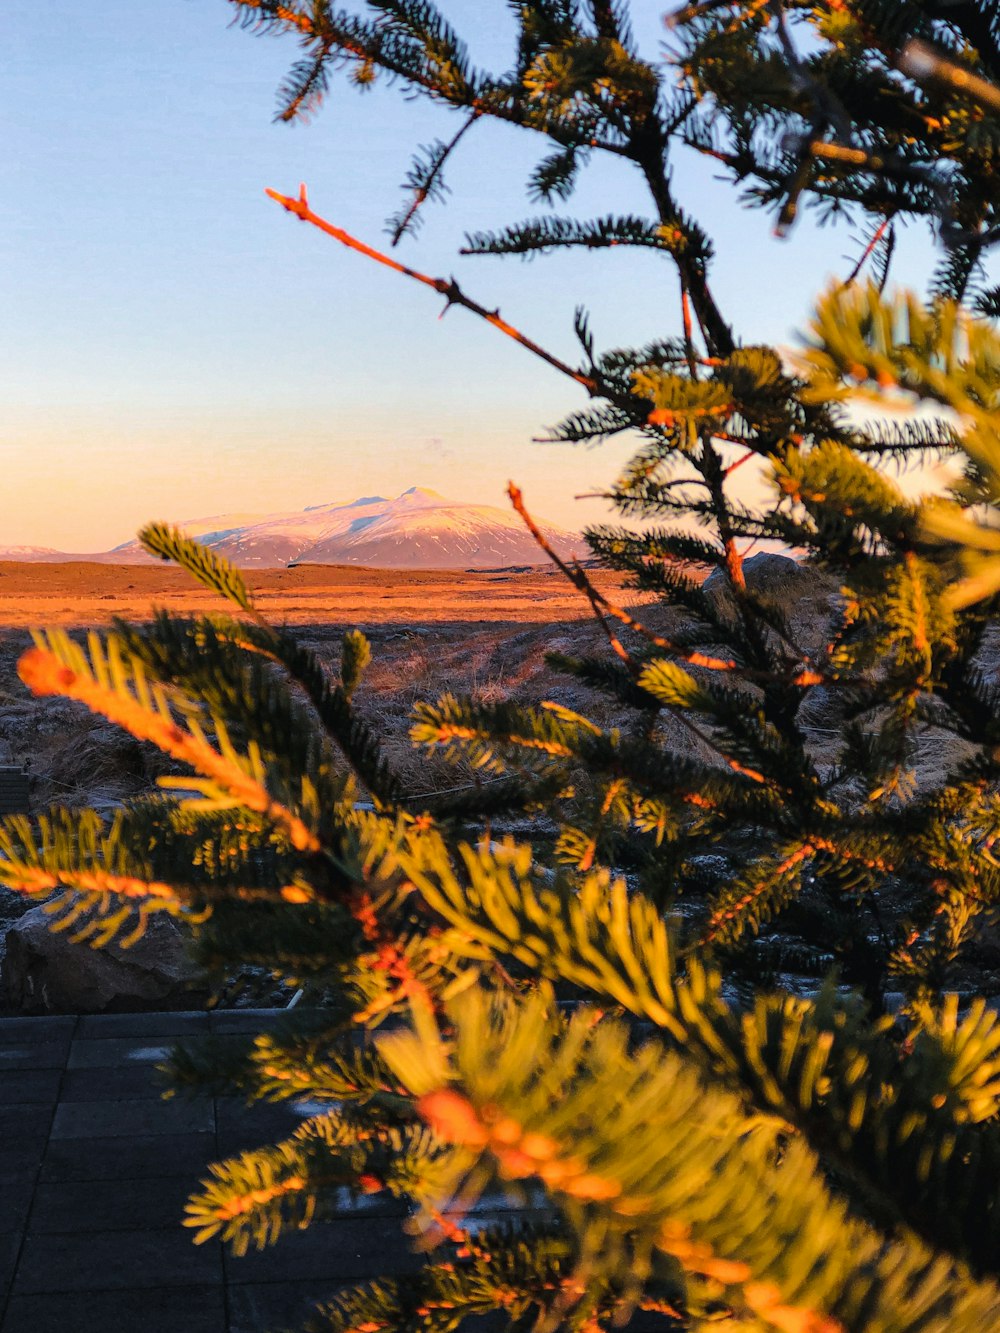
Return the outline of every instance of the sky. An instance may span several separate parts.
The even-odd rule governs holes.
[[[174,521],[234,511],[269,512],[429,486],[454,499],[504,505],[506,481],[516,479],[537,514],[571,529],[604,516],[602,505],[573,497],[609,486],[630,450],[621,442],[593,450],[533,443],[546,428],[585,403],[584,392],[462,309],[441,315],[436,295],[339,247],[265,198],[266,186],[291,194],[305,181],[315,211],[380,248],[415,148],[453,133],[460,122],[445,109],[405,98],[397,85],[362,93],[338,79],[324,108],[307,124],[275,124],[276,88],[297,54],[295,41],[235,29],[228,0],[46,0],[45,5],[0,7],[0,134],[0,459],[3,475],[0,545],[32,544],[79,552],[110,549],[152,518]],[[525,181],[546,145],[514,128],[481,122],[465,139],[450,171],[448,203],[427,208],[423,230],[394,253],[432,276],[457,276],[465,290],[564,359],[577,360],[572,311],[585,304],[600,348],[677,333],[677,289],[674,268],[664,256],[621,250],[534,258],[462,258],[457,253],[466,232],[500,227],[544,211],[526,199]],[[712,289],[743,342],[793,343],[825,273],[845,274],[858,250],[847,230],[817,229],[808,216],[784,242],[772,237],[767,216],[739,208],[732,190],[699,158],[674,159],[676,193],[716,239]],[[505,69],[512,51],[513,24],[503,0],[453,0],[443,3],[481,63]],[[591,168],[564,213],[650,212],[640,182],[619,162]],[[636,28],[646,53],[663,53],[662,4],[638,0]],[[929,242],[910,232],[902,270],[926,271]]]

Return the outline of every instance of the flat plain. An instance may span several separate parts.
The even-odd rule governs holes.
[[[371,641],[374,656],[357,696],[357,705],[377,730],[398,771],[418,790],[439,789],[469,780],[463,769],[412,747],[408,737],[415,704],[451,692],[489,703],[509,698],[531,705],[553,698],[602,722],[615,722],[613,702],[548,665],[546,653],[605,656],[610,648],[586,598],[555,567],[472,572],[378,569],[303,564],[291,569],[250,569],[242,572],[261,611],[274,625],[288,624],[335,677],[338,671],[344,629],[362,627]],[[17,658],[30,645],[29,629],[63,627],[75,635],[91,627],[107,627],[115,616],[136,623],[148,620],[155,606],[180,616],[227,610],[227,603],[170,564],[128,565],[82,562],[52,563],[1,562],[0,567],[0,763],[25,763],[32,776],[32,805],[41,810],[51,801],[92,802],[109,807],[149,789],[163,770],[157,753],[70,700],[33,698],[16,675]],[[605,595],[634,604],[638,596],[610,571],[587,571]],[[663,629],[662,609],[646,605],[641,611]]]
[[[243,574],[263,614],[276,623],[310,625],[468,623],[562,621],[589,617],[588,602],[555,567],[482,571],[389,570],[343,566],[301,565],[290,569],[247,569]],[[81,561],[62,563],[0,562],[0,626],[14,628],[103,625],[116,616],[139,620],[148,618],[152,605],[183,615],[221,610],[221,600],[182,571],[167,564],[121,565]],[[622,584],[619,575],[593,570],[593,579],[602,592],[617,594]]]
[[[335,679],[339,671],[343,629],[359,625],[372,641],[373,657],[357,695],[357,705],[377,731],[387,756],[410,792],[429,792],[459,788],[473,780],[470,769],[414,748],[408,736],[416,703],[450,692],[490,703],[511,697],[529,705],[550,698],[610,721],[609,701],[549,666],[545,654],[554,650],[570,655],[606,654],[609,648],[587,600],[557,569],[442,572],[302,565],[292,569],[250,569],[243,573],[261,611],[273,625],[289,624]],[[156,751],[69,699],[33,697],[17,677],[16,660],[30,644],[30,628],[63,627],[75,636],[91,627],[107,627],[115,616],[134,622],[147,621],[154,606],[182,616],[227,610],[227,604],[183,572],[167,564],[115,565],[94,562],[42,563],[2,562],[0,566],[0,763],[25,764],[31,777],[31,809],[41,812],[52,803],[89,804],[108,812],[129,798],[149,792],[171,765]],[[0,955],[4,928],[31,904],[0,892]],[[622,594],[620,577],[603,571],[590,571],[597,586],[610,596]]]

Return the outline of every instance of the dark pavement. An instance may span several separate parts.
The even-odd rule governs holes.
[[[276,1246],[237,1259],[216,1243],[194,1246],[191,1231],[179,1225],[186,1201],[212,1161],[288,1135],[309,1111],[224,1098],[162,1100],[152,1072],[175,1038],[200,1032],[258,1031],[274,1018],[273,1011],[0,1019],[0,1333],[251,1333],[300,1324],[314,1302],[331,1295],[340,1284],[404,1269],[414,1262],[401,1231],[399,1207],[345,1205],[343,1216],[282,1237]]]
[[[243,1034],[261,1031],[283,1011],[258,1010],[0,1019],[0,1333],[270,1333],[300,1327],[315,1304],[351,1282],[404,1272],[418,1263],[402,1230],[402,1205],[378,1196],[352,1203],[348,1195],[332,1219],[283,1235],[275,1246],[236,1258],[215,1241],[195,1247],[191,1230],[180,1226],[185,1204],[212,1162],[285,1137],[318,1108],[315,1103],[246,1106],[239,1098],[164,1099],[153,1072],[175,1039],[203,1032]],[[482,1199],[473,1211],[479,1226],[511,1217],[497,1197]],[[650,1333],[665,1326],[659,1316],[637,1315],[629,1333]],[[492,1316],[469,1322],[477,1333],[497,1333],[508,1321]]]

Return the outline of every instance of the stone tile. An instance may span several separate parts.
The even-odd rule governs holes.
[[[75,1035],[77,1039],[146,1038],[175,1037],[209,1030],[209,1013],[200,1011],[179,1011],[175,1012],[93,1015],[80,1017]]]
[[[60,1094],[60,1102],[72,1102],[117,1099],[126,1100],[153,1098],[161,1100],[166,1084],[153,1066],[141,1064],[125,1067],[70,1069],[63,1073]]]
[[[26,1237],[11,1292],[15,1297],[38,1294],[205,1286],[222,1282],[221,1253],[218,1245],[193,1246],[190,1233],[178,1227],[137,1232],[119,1231],[91,1231],[87,1234],[30,1236]]]
[[[28,1103],[50,1102],[54,1105],[58,1095],[62,1071],[58,1069],[25,1069],[16,1068],[4,1070],[0,1075],[0,1096],[4,1104],[11,1106]]]
[[[77,1293],[19,1296],[12,1298],[0,1333],[158,1333],[225,1333],[227,1325],[223,1289],[215,1286],[193,1286],[184,1288],[88,1292],[85,1301]]]
[[[180,1226],[188,1197],[198,1186],[198,1179],[193,1176],[142,1180],[127,1179],[65,1183],[40,1183],[35,1190],[28,1225],[29,1232],[34,1235],[97,1231],[130,1230],[138,1231]]]
[[[251,1034],[270,1028],[286,1014],[286,1009],[268,1009],[236,1010],[217,1010],[209,1014],[210,1030],[216,1033],[242,1033]]]
[[[0,1186],[0,1233],[21,1231],[25,1226],[36,1188],[37,1171],[26,1171],[19,1175],[10,1175]]]
[[[41,1166],[40,1180],[46,1182],[98,1181],[123,1179],[146,1180],[175,1177],[189,1180],[193,1188],[198,1179],[207,1172],[207,1165],[218,1158],[214,1133],[138,1135],[127,1139],[109,1138],[81,1138],[50,1142]]]
[[[228,1156],[290,1137],[303,1122],[304,1117],[296,1112],[292,1104],[260,1102],[249,1105],[241,1098],[217,1098],[216,1111],[219,1147],[222,1154]]]
[[[41,1016],[39,1017],[10,1017],[0,1018],[0,1042],[4,1045],[11,1043],[26,1043],[37,1044],[43,1041],[70,1040],[78,1020],[75,1016]]]
[[[326,1223],[316,1223],[304,1231],[285,1231],[277,1243],[262,1251],[251,1251],[241,1258],[226,1252],[225,1263],[227,1281],[233,1284],[278,1282],[327,1281],[333,1286],[347,1282],[415,1270],[420,1266],[420,1259],[412,1251],[398,1220],[381,1218],[352,1218]]]
[[[71,1069],[117,1067],[139,1064],[154,1066],[166,1059],[170,1052],[172,1042],[166,1037],[122,1037],[97,1039],[74,1040],[66,1066]]]
[[[228,1292],[229,1316],[229,1333],[259,1333],[263,1330],[300,1328],[318,1303],[329,1300],[336,1292],[337,1286],[320,1282],[289,1282],[246,1284],[230,1287]]]
[[[28,1141],[14,1141],[5,1143],[0,1151],[0,1201],[2,1201],[4,1187],[26,1175],[35,1175],[43,1158],[45,1150],[45,1139],[35,1138]]]
[[[211,1102],[172,1101],[166,1102],[147,1098],[124,1101],[99,1101],[64,1103],[57,1108],[50,1137],[54,1140],[103,1137],[124,1137],[211,1132],[214,1128],[214,1110]]]
[[[4,1295],[9,1289],[13,1278],[22,1242],[22,1233],[18,1230],[0,1233],[0,1309]]]
[[[401,1221],[410,1211],[405,1201],[384,1191],[373,1195],[353,1194],[344,1186],[326,1196],[324,1217],[391,1217],[397,1219],[397,1224],[401,1226]]]
[[[0,1104],[0,1142],[7,1148],[17,1144],[37,1143],[46,1139],[53,1117],[53,1103],[46,1101],[7,1106]],[[0,1073],[0,1087],[2,1087],[2,1073]]]
[[[70,1048],[70,1040],[68,1036],[64,1039],[43,1040],[36,1042],[24,1041],[10,1042],[5,1040],[0,1045],[0,1078],[9,1070],[45,1069],[52,1068],[59,1069],[65,1066]]]

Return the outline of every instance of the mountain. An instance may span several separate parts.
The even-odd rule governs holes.
[[[240,567],[278,567],[296,563],[343,564],[387,568],[483,568],[545,564],[545,557],[514,511],[450,500],[427,488],[412,487],[393,500],[371,495],[348,503],[317,505],[300,511],[265,514],[229,514],[182,522],[177,526]],[[583,543],[576,535],[542,522],[543,534],[562,555],[583,550]],[[150,559],[135,540],[90,559],[126,563],[145,562]],[[49,554],[28,558],[53,559]]]
[[[14,545],[10,546],[0,546],[0,561],[47,561],[60,558],[60,553],[53,548],[28,545]]]

